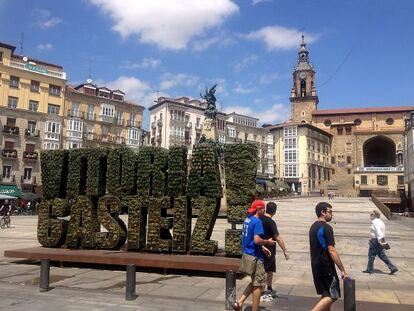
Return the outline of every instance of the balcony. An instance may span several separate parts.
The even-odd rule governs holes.
[[[95,135],[94,133],[86,132],[84,134],[83,132],[83,137],[85,140],[92,141],[94,140],[94,135]]]
[[[118,125],[123,126],[125,122],[124,123],[124,119],[120,118],[115,118],[115,122],[117,126]]]
[[[187,128],[191,129],[192,127],[192,122],[187,122],[186,124],[186,128]]]
[[[141,123],[137,121],[133,120],[127,120],[127,126],[130,127],[135,127],[139,128],[141,125]]]
[[[197,124],[195,126],[196,131],[197,130],[202,130],[202,126],[203,127],[201,123]]]
[[[151,145],[155,145],[155,139],[153,136],[150,141]]]
[[[5,134],[14,135],[19,135],[19,128],[15,126],[12,126],[4,125],[3,129],[3,133]]]
[[[29,128],[25,129],[25,135],[26,137],[35,138],[39,138],[40,136],[40,130],[38,129],[34,129]]]
[[[191,138],[185,138],[185,139],[184,143],[188,145],[191,145],[191,140],[192,142]]]
[[[28,151],[24,151],[23,154],[23,158],[24,160],[28,160],[37,161],[38,159],[38,152],[32,151],[34,152]]]
[[[0,176],[0,183],[5,184],[14,184],[16,183],[15,176],[16,175],[11,175],[7,176]]]
[[[96,119],[96,115],[93,113],[86,113],[86,118],[84,119],[91,121],[95,121]]]
[[[67,115],[68,117],[72,117],[83,118],[85,117],[85,113],[82,111],[69,109]]]
[[[155,121],[153,122],[151,122],[151,128],[154,128],[155,130],[156,126],[157,126]]]
[[[28,178],[23,176],[21,176],[21,184],[24,185],[36,185],[36,177],[32,177]]]
[[[120,144],[125,144],[126,142],[125,138],[120,136],[116,136],[115,139],[115,143]]]
[[[357,168],[356,166],[355,172],[358,173],[364,172],[365,173],[378,173],[376,172],[385,173],[403,173],[404,171],[404,166],[390,167],[364,167],[358,166]]]
[[[160,128],[163,124],[163,119],[159,119],[157,122],[157,124]]]
[[[114,123],[114,119],[116,119],[112,116],[104,115],[100,115],[100,120],[101,122],[110,123]]]
[[[5,159],[17,159],[17,150],[15,149],[3,149],[1,153],[2,158]]]

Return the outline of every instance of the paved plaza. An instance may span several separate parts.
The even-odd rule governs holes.
[[[7,310],[194,310],[224,310],[224,278],[217,276],[161,273],[163,271],[151,271],[137,270],[137,293],[139,297],[133,301],[125,301],[125,272],[121,269],[113,270],[102,267],[67,265],[63,267],[53,266],[51,270],[51,285],[54,289],[46,293],[40,293],[38,288],[39,276],[39,268],[38,263],[3,257],[4,250],[37,246],[36,233],[37,218],[28,216],[12,217],[12,228],[0,230],[0,310]],[[387,236],[392,248],[389,252],[390,258],[399,268],[397,275],[389,275],[386,266],[377,259],[375,263],[376,273],[371,275],[362,273],[366,266],[368,247],[368,235],[370,224],[369,211],[375,207],[368,198],[337,198],[331,201],[334,208],[334,216],[332,224],[335,232],[337,246],[343,262],[352,277],[356,279],[358,310],[414,310],[414,219],[407,219],[392,221],[385,220]],[[290,198],[278,200],[278,210],[276,216],[279,230],[286,242],[290,255],[290,260],[286,261],[280,251],[277,257],[278,264],[275,285],[280,297],[272,302],[261,304],[265,310],[309,310],[318,298],[313,287],[309,256],[308,230],[315,218],[314,207],[322,198]],[[219,246],[224,249],[224,230],[230,227],[224,219],[218,219],[212,238],[219,241]],[[238,297],[247,283],[247,278],[237,280]],[[341,299],[331,310],[343,310]]]

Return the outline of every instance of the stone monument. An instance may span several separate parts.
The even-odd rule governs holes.
[[[207,103],[207,106],[204,113],[205,119],[203,124],[202,135],[200,141],[201,142],[208,140],[212,140],[212,141],[216,142],[217,138],[217,118],[216,99],[215,95],[217,83],[213,86],[208,91],[207,87],[204,95],[200,94],[201,98],[205,99]]]

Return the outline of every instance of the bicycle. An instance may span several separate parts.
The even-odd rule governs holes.
[[[8,215],[4,215],[0,220],[0,228],[2,229],[6,228],[10,228],[11,223],[11,219],[9,213]]]

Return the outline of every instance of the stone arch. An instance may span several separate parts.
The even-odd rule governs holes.
[[[391,167],[396,166],[396,145],[394,141],[390,138],[382,135],[378,135],[366,140],[363,146],[363,152],[364,166],[369,167]]]

